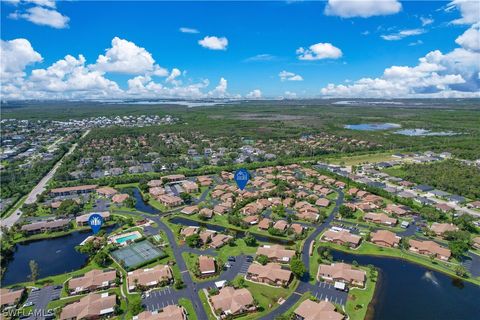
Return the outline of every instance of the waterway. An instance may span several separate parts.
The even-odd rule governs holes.
[[[421,266],[399,259],[349,254],[337,251],[331,251],[335,261],[344,261],[350,264],[354,259],[361,265],[374,264],[380,271],[380,280],[377,285],[370,320],[403,320],[407,319],[436,320],[462,320],[479,319],[480,311],[480,287],[468,282],[457,279],[436,271],[432,271]]]
[[[137,188],[130,188],[130,189],[133,193],[133,195],[136,200],[135,204],[135,208],[136,210],[151,214],[157,214],[161,212],[147,203],[145,203],[142,197],[140,190]]]

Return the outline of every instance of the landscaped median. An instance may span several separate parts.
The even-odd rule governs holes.
[[[384,257],[389,257],[407,260],[407,261],[418,264],[433,270],[445,273],[453,277],[460,278],[456,275],[454,267],[459,264],[450,263],[432,259],[413,253],[401,249],[381,247],[364,241],[359,247],[355,249],[347,248],[343,246],[327,242],[319,242],[319,246],[328,247],[332,249],[348,253],[362,255],[368,255]],[[470,278],[461,278],[461,279],[475,284],[480,285],[480,278]]]

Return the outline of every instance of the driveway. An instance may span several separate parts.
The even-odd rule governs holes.
[[[47,286],[35,291],[31,292],[25,303],[32,302],[34,306],[33,309],[36,310],[33,315],[28,318],[30,320],[36,320],[45,319],[48,312],[47,307],[49,302],[56,299],[60,299],[61,288],[55,289],[55,286]]]

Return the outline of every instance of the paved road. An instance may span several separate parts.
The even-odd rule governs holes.
[[[31,204],[35,202],[37,198],[37,196],[44,192],[48,183],[54,175],[63,162],[65,158],[73,152],[77,148],[78,143],[74,143],[69,150],[53,167],[40,181],[30,192],[27,197],[24,203],[27,204]],[[13,226],[20,218],[22,214],[21,207],[20,205],[10,216],[6,218],[1,220],[1,225],[9,228]],[[87,130],[81,137],[80,139],[84,138],[91,130]]]

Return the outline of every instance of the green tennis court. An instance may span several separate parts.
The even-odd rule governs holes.
[[[111,252],[112,257],[120,264],[124,266],[127,269],[134,269],[135,267],[164,256],[167,255],[163,251],[156,247],[151,243],[147,240],[135,243]]]

